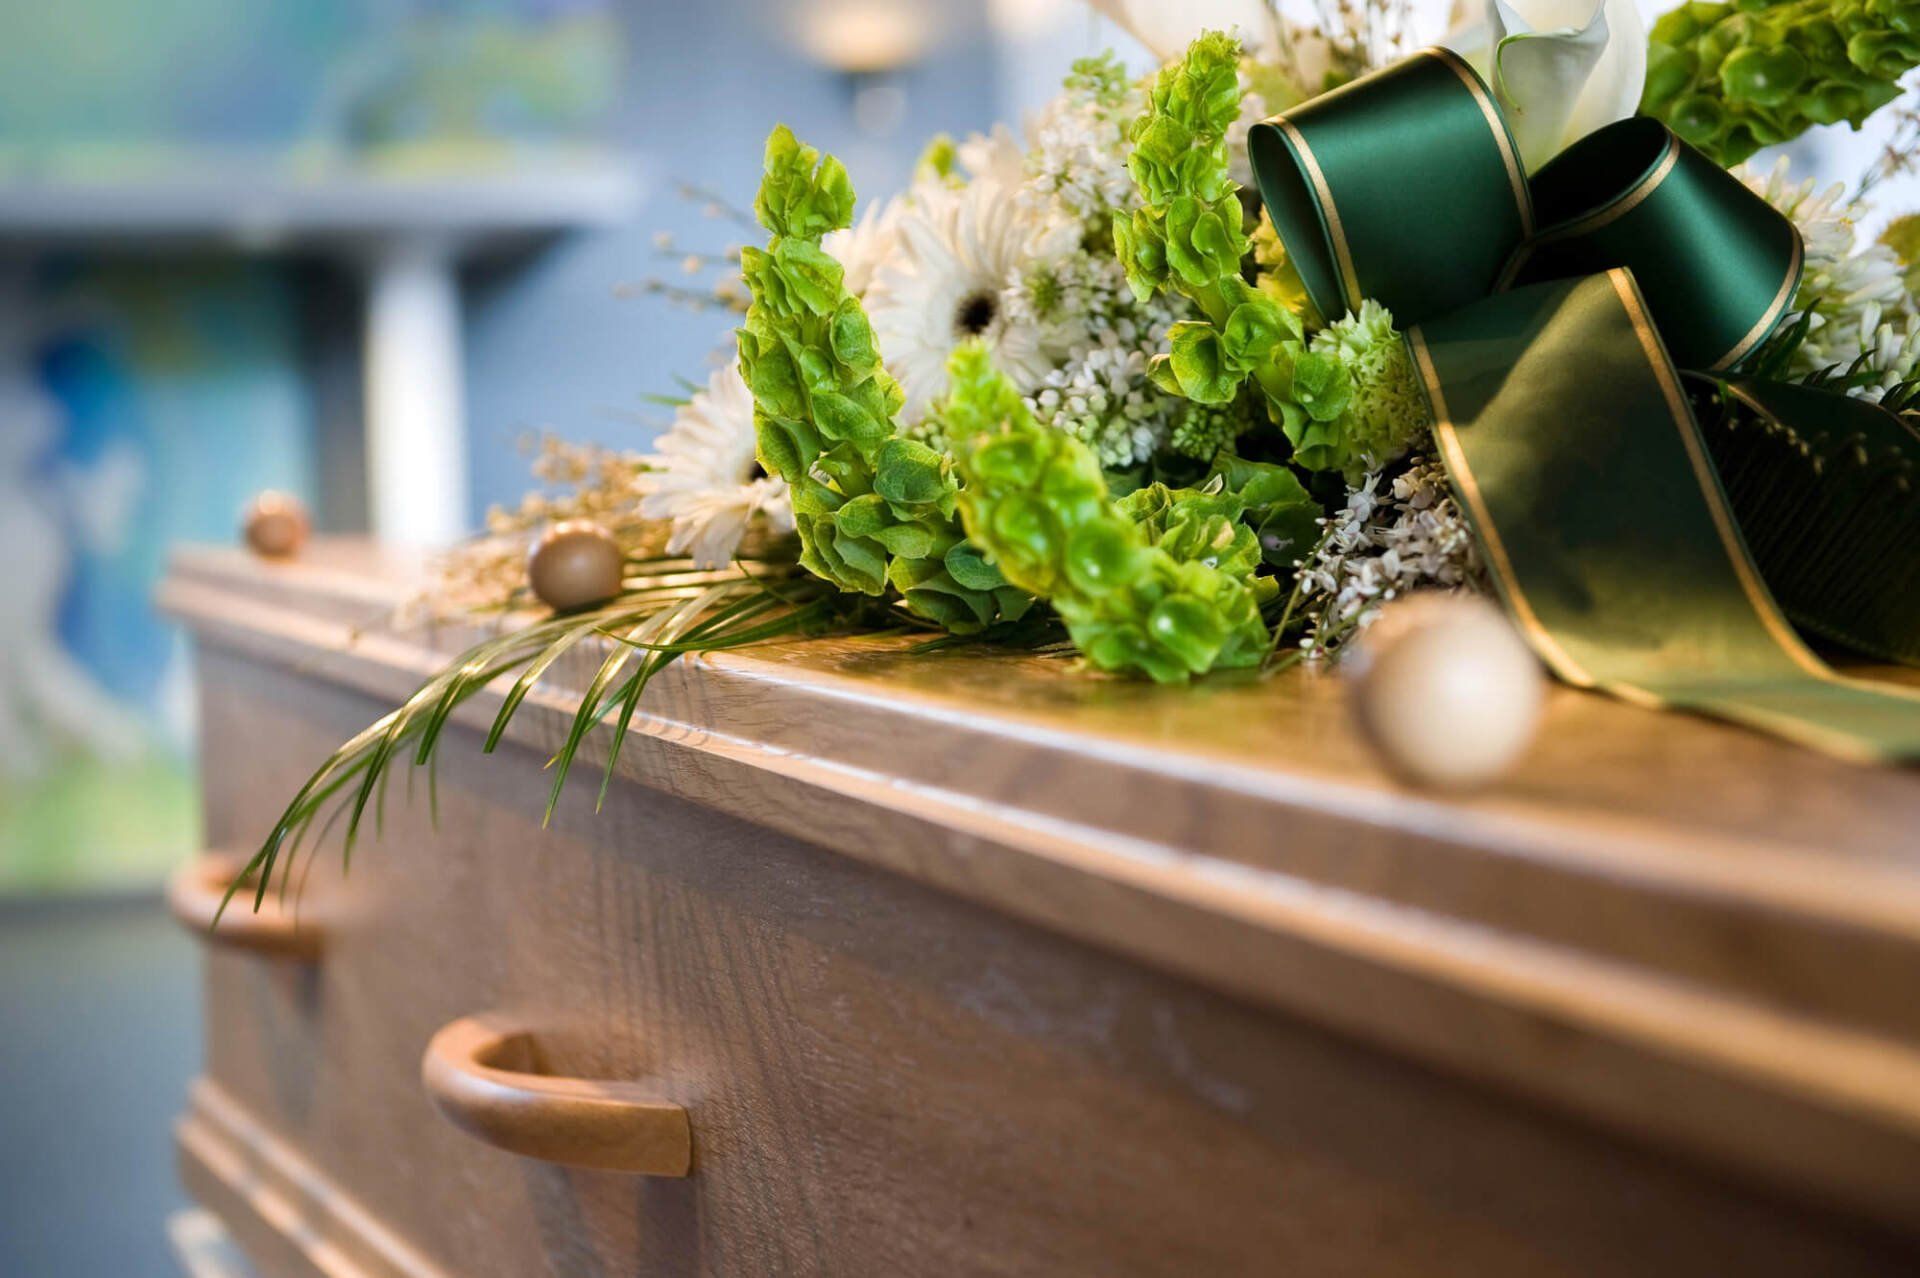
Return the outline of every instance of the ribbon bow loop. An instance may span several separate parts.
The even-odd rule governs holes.
[[[1785,316],[1799,278],[1803,251],[1793,224],[1723,169],[1649,117],[1619,121],[1582,138],[1528,179],[1500,105],[1473,68],[1449,50],[1434,47],[1254,127],[1248,140],[1260,192],[1316,307],[1331,317],[1374,297],[1406,325],[1419,324],[1516,285],[1596,274],[1619,266],[1632,269],[1676,360],[1684,366],[1723,370],[1752,354]]]

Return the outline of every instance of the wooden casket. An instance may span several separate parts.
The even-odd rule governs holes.
[[[435,806],[401,775],[345,873],[337,840],[301,853],[295,894],[225,920],[206,945],[206,1062],[177,1127],[182,1175],[265,1275],[383,1278],[657,1275],[1499,1276],[1920,1274],[1920,775],[1846,765],[1733,728],[1557,689],[1538,746],[1509,780],[1469,799],[1412,793],[1385,777],[1352,732],[1337,679],[1302,670],[1170,690],[1090,676],[1059,659],[823,639],[681,661],[648,691],[601,812],[585,767],[544,831],[545,762],[572,707],[537,693],[495,754],[479,748],[498,696],[477,697],[441,749]],[[175,878],[174,908],[202,932],[222,885],[313,766],[471,640],[471,632],[399,633],[376,624],[407,592],[401,574],[365,548],[324,544],[293,566],[205,550],[178,559],[163,600],[197,635],[209,857]]]

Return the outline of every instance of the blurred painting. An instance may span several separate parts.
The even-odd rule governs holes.
[[[266,486],[312,498],[316,443],[300,277],[264,261],[229,255],[104,257],[79,246],[55,259],[12,250],[0,225],[0,646],[0,892],[150,885],[197,845],[191,705],[181,638],[151,605],[171,544],[232,541],[244,501]],[[104,199],[119,199],[113,184],[239,165],[284,167],[319,182],[348,168],[441,171],[509,166],[529,151],[590,142],[612,99],[624,53],[607,0],[351,0],[336,4],[234,4],[226,0],[83,0],[76,4],[14,6],[0,54],[0,183],[69,180],[98,185]]]
[[[311,476],[309,402],[300,383],[295,304],[284,281],[268,268],[217,264],[0,270],[0,554],[7,566],[0,591],[0,890],[147,884],[194,846],[197,836],[191,759],[192,701],[180,636],[155,613],[151,598],[170,545],[180,540],[227,541],[247,496],[265,485],[305,491]]]
[[[509,163],[524,151],[591,141],[614,96],[625,51],[609,0],[343,0],[312,4],[239,4],[226,0],[80,0],[76,3],[10,6],[0,54],[0,169],[108,177],[233,155],[279,159],[318,173],[339,165],[377,164],[437,168]]]

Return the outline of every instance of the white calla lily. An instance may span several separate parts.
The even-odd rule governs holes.
[[[1257,57],[1274,42],[1272,32],[1273,16],[1262,0],[1090,0],[1090,6],[1138,40],[1162,65],[1180,56],[1203,30],[1235,30],[1246,43],[1248,52]]]
[[[1647,30],[1635,0],[1487,0],[1483,19],[1458,26],[1444,43],[1470,61],[1495,90],[1529,170],[1536,169],[1573,142],[1607,124],[1636,113],[1646,73]]]

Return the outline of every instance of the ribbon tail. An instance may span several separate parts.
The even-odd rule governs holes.
[[[1408,333],[1433,412],[1439,451],[1481,539],[1497,585],[1530,644],[1563,679],[1645,705],[1690,710],[1754,727],[1842,757],[1880,761],[1920,761],[1920,692],[1842,676],[1807,649],[1780,610],[1748,548],[1675,371],[1630,272],[1618,268],[1586,278],[1534,285],[1473,303]]]
[[[1914,494],[1920,479],[1920,433],[1905,419],[1880,405],[1827,390],[1757,378],[1724,379],[1688,374],[1720,394],[1723,411],[1709,418],[1705,438],[1754,558],[1783,610],[1804,631],[1882,660],[1920,666],[1920,556],[1910,551],[1920,543],[1920,505]]]

